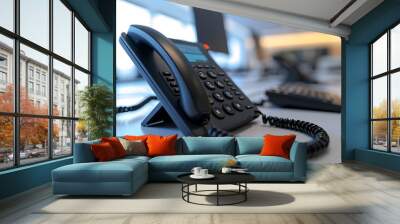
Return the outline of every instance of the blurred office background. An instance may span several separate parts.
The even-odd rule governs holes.
[[[254,102],[265,98],[265,91],[279,86],[285,83],[291,83],[297,85],[305,85],[334,94],[340,97],[341,73],[341,39],[335,36],[303,30],[299,30],[268,22],[254,20],[233,15],[223,14],[224,27],[219,30],[226,35],[227,52],[210,51],[211,56],[231,77]],[[127,32],[129,25],[134,24],[139,24],[153,27],[168,37],[194,42],[198,40],[194,10],[190,7],[162,0],[117,0],[117,39],[122,32]],[[149,95],[154,95],[151,89],[138,73],[135,66],[118,42],[117,44],[117,107],[129,106],[139,102]],[[137,111],[117,114],[117,135],[141,133],[140,122],[153,108],[158,103],[154,101]],[[337,114],[338,121],[336,129],[340,131],[340,115]],[[266,103],[265,107],[275,107]]]

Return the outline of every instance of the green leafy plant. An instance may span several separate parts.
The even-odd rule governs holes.
[[[84,121],[83,123],[87,126],[89,139],[96,139],[107,136],[110,136],[109,130],[112,125],[113,105],[113,94],[108,87],[100,84],[96,84],[85,88],[80,94],[80,100],[79,105],[82,109],[82,113],[81,117]]]

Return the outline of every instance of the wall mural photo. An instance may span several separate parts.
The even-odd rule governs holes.
[[[298,141],[310,142],[313,135],[318,137],[309,151],[315,152],[329,144],[328,148],[321,153],[315,153],[310,161],[318,163],[337,163],[341,161],[341,114],[341,39],[335,36],[295,29],[267,22],[226,14],[203,10],[164,1],[132,1],[118,0],[117,5],[117,87],[116,91],[117,107],[116,131],[118,136],[129,135],[153,134],[166,135],[177,133],[181,136],[222,136],[227,134],[238,136],[263,136],[267,134],[281,135],[295,133]],[[159,40],[163,37],[169,37],[179,54],[188,64],[187,66],[177,63],[170,65],[163,60],[163,54],[172,55],[174,52],[164,52],[162,48],[146,52],[146,48],[131,43],[143,43],[151,46],[149,39]],[[196,78],[185,78],[184,69],[192,71]],[[293,119],[289,125],[286,120],[272,119],[276,117]],[[314,126],[299,122],[296,120],[311,122]],[[172,71],[180,72],[184,75],[175,75]],[[287,130],[288,126],[297,130]],[[213,28],[208,27],[212,20]]]

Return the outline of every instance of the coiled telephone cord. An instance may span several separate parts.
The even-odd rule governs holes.
[[[157,100],[157,97],[155,96],[149,96],[137,104],[131,106],[123,107],[117,107],[117,113],[121,113],[126,112],[135,111],[141,108],[147,104],[151,101],[153,100]]]
[[[280,128],[292,130],[304,133],[313,138],[313,140],[307,143],[307,153],[308,157],[312,157],[323,151],[324,149],[328,147],[330,139],[328,133],[321,127],[317,125],[310,122],[300,120],[268,116],[260,111],[256,111],[257,114],[261,115],[262,121],[265,124],[269,124],[270,126]],[[208,132],[210,136],[234,136],[229,133],[223,130],[216,128],[210,128]]]

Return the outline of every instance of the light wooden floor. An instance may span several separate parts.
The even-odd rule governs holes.
[[[117,224],[159,224],[178,224],[182,223],[197,224],[218,224],[222,223],[237,224],[241,223],[250,224],[255,224],[266,223],[270,224],[281,223],[299,223],[303,224],[324,223],[338,223],[342,224],[351,223],[363,223],[396,224],[400,223],[400,174],[393,173],[359,164],[355,163],[342,164],[325,166],[319,167],[315,166],[310,170],[309,175],[308,182],[316,183],[323,186],[338,195],[346,201],[364,201],[368,206],[363,209],[362,213],[356,214],[150,214],[37,214],[33,213],[37,208],[53,200],[49,186],[44,186],[10,199],[0,202],[0,223],[27,223],[31,224],[70,223],[79,223],[90,224],[94,223]]]

